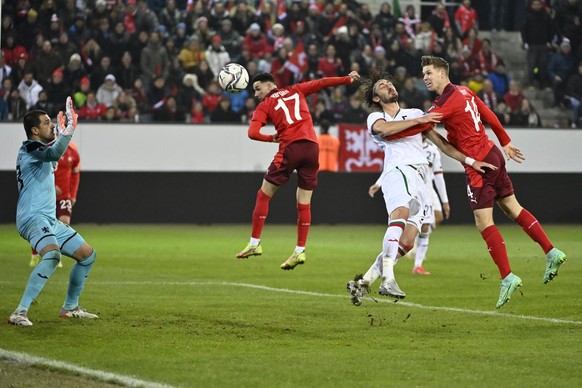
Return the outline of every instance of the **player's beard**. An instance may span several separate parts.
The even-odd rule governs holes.
[[[396,103],[398,100],[398,96],[397,94],[395,95],[383,96],[379,96],[380,100],[383,104],[389,104]]]

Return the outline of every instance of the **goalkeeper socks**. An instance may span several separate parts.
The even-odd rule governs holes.
[[[506,277],[511,272],[510,263],[509,263],[506,249],[504,241],[499,231],[495,225],[491,225],[485,229],[481,232],[482,236],[486,243],[490,254],[493,260],[498,267],[500,274],[502,279]]]
[[[252,228],[251,237],[253,238],[260,239],[263,227],[267,217],[269,209],[269,202],[271,198],[260,189],[259,189],[257,193],[256,202],[252,217]]]
[[[553,247],[550,241],[541,225],[538,221],[530,212],[523,208],[518,216],[515,220],[522,228],[528,235],[531,239],[539,244],[543,250],[546,255]]]
[[[298,220],[297,221],[297,247],[305,247],[307,238],[309,232],[311,220],[311,209],[310,204],[303,204],[297,203]]]
[[[96,258],[96,253],[94,249],[90,256],[83,260],[76,263],[71,270],[69,278],[69,283],[66,300],[63,306],[64,310],[71,310],[78,307],[79,297],[82,291],[89,272]]]
[[[42,256],[42,260],[40,262],[33,270],[30,276],[23,296],[17,309],[18,311],[23,310],[28,310],[31,304],[38,296],[46,283],[55,270],[61,258],[61,253],[57,250],[52,250],[47,252]]]

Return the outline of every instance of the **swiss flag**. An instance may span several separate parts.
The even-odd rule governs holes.
[[[307,56],[304,50],[304,46],[302,40],[299,40],[295,48],[285,63],[284,67],[288,69],[295,74],[295,82],[301,81],[304,73],[308,68]]]

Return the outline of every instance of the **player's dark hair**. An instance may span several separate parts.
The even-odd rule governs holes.
[[[370,72],[370,76],[365,78],[361,81],[360,92],[366,105],[371,109],[380,110],[382,109],[380,102],[373,101],[373,99],[376,95],[374,87],[378,81],[384,79],[392,82],[392,76],[381,67],[378,67]]]
[[[254,82],[259,82],[263,83],[267,82],[271,82],[275,83],[275,80],[273,75],[269,73],[265,72],[260,72],[253,77],[252,84],[256,83]]]
[[[440,57],[434,56],[422,56],[421,59],[421,66],[424,67],[430,65],[431,65],[436,69],[444,69],[448,77],[449,71],[449,63],[444,59]]]
[[[38,110],[31,110],[26,113],[23,118],[23,124],[28,140],[32,135],[32,131],[31,133],[33,127],[39,127],[41,122],[40,116],[47,115],[46,111]]]
[[[329,129],[331,125],[330,121],[326,119],[322,119],[320,122],[320,133],[323,134],[327,134],[329,133]]]

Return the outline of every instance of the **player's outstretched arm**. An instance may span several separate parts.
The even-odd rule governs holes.
[[[481,173],[485,173],[484,167],[485,168],[493,170],[497,170],[497,167],[489,163],[481,161],[477,161],[461,152],[458,150],[436,131],[433,130],[426,132],[426,136],[444,153],[448,156],[462,163],[464,163],[470,166],[477,171]]]
[[[508,160],[511,159],[519,163],[522,163],[525,159],[525,158],[522,153],[521,150],[514,146],[510,143],[509,143],[504,146],[503,145],[503,150]]]
[[[388,122],[386,121],[378,121],[374,124],[373,129],[375,133],[384,137],[388,137],[397,134],[410,128],[418,126],[418,132],[411,133],[414,134],[422,132],[428,129],[433,125],[440,122],[442,115],[441,113],[428,113],[428,114],[412,119],[393,121]]]

